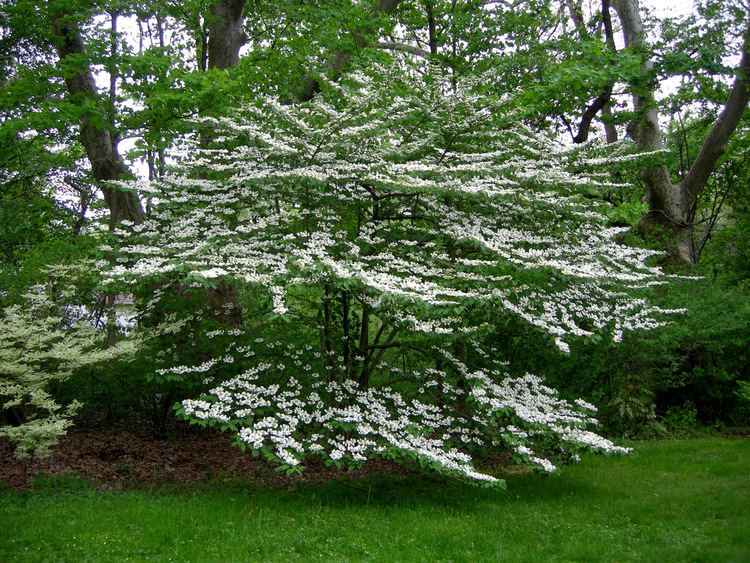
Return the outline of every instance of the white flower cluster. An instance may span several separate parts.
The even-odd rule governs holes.
[[[230,149],[194,146],[182,172],[153,182],[149,192],[158,193],[160,204],[147,222],[129,231],[117,265],[109,272],[110,279],[133,280],[178,272],[209,284],[216,278],[230,278],[269,288],[275,313],[289,314],[285,287],[291,284],[317,285],[334,279],[356,281],[369,299],[398,301],[406,324],[429,331],[454,332],[447,306],[479,302],[508,311],[551,333],[560,349],[568,350],[568,338],[607,330],[618,340],[624,329],[652,328],[662,323],[665,313],[621,291],[622,287],[642,287],[662,282],[661,271],[645,263],[654,253],[618,244],[619,229],[613,228],[578,194],[612,186],[601,174],[601,156],[593,160],[597,172],[581,173],[588,165],[581,147],[568,148],[518,125],[508,126],[492,99],[466,89],[450,95],[415,86],[413,98],[388,99],[386,86],[368,81],[355,86],[342,108],[320,98],[306,107],[284,106],[271,97],[231,118],[205,118],[200,122],[221,139],[244,139],[245,143]],[[191,170],[212,169],[216,177],[192,177]],[[617,162],[631,158],[618,154]]]
[[[220,424],[234,423],[239,441],[256,452],[261,452],[288,466],[299,466],[308,455],[336,462],[343,460],[356,463],[375,457],[412,461],[433,470],[484,483],[499,483],[497,478],[476,469],[468,452],[489,445],[508,447],[527,463],[550,473],[557,467],[551,458],[571,459],[582,449],[612,453],[628,452],[585,428],[595,423],[593,406],[583,401],[572,404],[561,399],[535,375],[513,378],[496,370],[472,370],[445,350],[437,350],[458,372],[467,389],[449,385],[449,374],[433,368],[410,376],[415,380],[426,380],[418,395],[409,397],[388,386],[363,389],[352,381],[336,382],[316,375],[304,381],[293,377],[279,377],[286,365],[258,364],[215,387],[202,399],[182,401],[185,416]],[[287,358],[297,363],[305,353],[280,343]],[[462,416],[457,405],[470,403],[473,407],[471,417]],[[550,448],[551,437],[556,445]]]

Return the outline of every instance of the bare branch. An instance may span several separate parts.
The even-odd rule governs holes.
[[[431,54],[430,52],[413,45],[388,41],[386,41],[377,43],[376,47],[381,49],[398,51],[402,51],[417,56],[428,59],[430,58]]]

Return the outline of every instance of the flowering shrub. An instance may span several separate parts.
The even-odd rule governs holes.
[[[103,332],[94,328],[84,320],[71,318],[51,300],[45,288],[36,286],[27,296],[24,306],[14,305],[0,311],[0,407],[12,414],[15,424],[0,426],[0,436],[8,437],[14,444],[16,457],[45,456],[72,423],[71,418],[80,405],[76,401],[64,406],[57,403],[49,387],[66,379],[77,369],[114,360],[131,358],[138,347],[137,340],[123,340],[112,346],[105,346]]]
[[[154,214],[143,225],[129,226],[110,280],[136,284],[145,278],[175,279],[184,284],[211,285],[227,280],[239,281],[252,295],[252,319],[245,328],[215,332],[229,341],[226,353],[197,365],[162,369],[163,375],[203,374],[212,389],[201,398],[182,402],[181,412],[193,420],[235,431],[238,442],[296,472],[306,456],[319,456],[329,462],[356,464],[374,456],[415,462],[435,470],[484,483],[499,482],[474,468],[472,457],[498,448],[512,451],[518,460],[551,472],[558,463],[575,459],[581,450],[625,451],[586,429],[595,422],[591,404],[564,402],[536,376],[508,378],[484,336],[501,314],[515,314],[548,333],[565,353],[572,337],[608,333],[617,341],[625,330],[660,326],[666,313],[633,294],[637,288],[660,282],[661,272],[646,263],[652,252],[624,246],[615,241],[621,229],[611,227],[586,196],[616,187],[605,164],[629,161],[627,145],[617,145],[606,158],[596,146],[568,147],[533,133],[504,114],[502,103],[483,93],[480,80],[452,87],[442,83],[418,85],[399,74],[351,75],[308,104],[289,106],[269,97],[247,106],[229,118],[202,118],[212,142],[185,141],[176,174],[136,187],[159,201]]]

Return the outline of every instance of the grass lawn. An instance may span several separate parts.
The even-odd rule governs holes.
[[[117,561],[128,560],[193,561],[313,560],[454,561],[595,560],[618,561],[750,561],[750,439],[707,438],[636,444],[637,453],[631,457],[590,458],[551,477],[523,476],[509,478],[507,491],[486,491],[457,484],[415,478],[387,477],[367,481],[332,483],[286,491],[260,490],[251,486],[216,485],[192,492],[99,492],[74,479],[50,482],[31,493],[0,492],[0,561]]]

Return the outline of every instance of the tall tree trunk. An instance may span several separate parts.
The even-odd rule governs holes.
[[[226,69],[237,65],[239,61],[239,51],[247,39],[243,29],[243,12],[246,0],[219,0],[211,5],[209,9],[209,18],[207,22],[208,36],[208,68]]]
[[[80,61],[86,51],[78,25],[68,14],[58,13],[53,16],[52,27],[55,45],[64,74],[64,81],[71,100],[84,110],[80,118],[80,138],[90,163],[93,177],[99,184],[110,213],[109,224],[111,229],[124,219],[141,224],[145,216],[140,200],[135,193],[113,189],[105,183],[112,180],[132,178],[132,174],[128,169],[118,151],[116,133],[109,125],[108,113],[96,86],[89,64]]]
[[[243,12],[246,0],[219,0],[210,6],[210,16],[206,23],[206,27],[208,31],[207,52],[207,67],[225,70],[239,64],[239,52],[246,39],[243,27]],[[216,288],[207,289],[209,301],[220,322],[234,326],[242,325],[242,309],[237,292],[236,283],[221,281]]]
[[[438,53],[438,46],[436,26],[436,20],[432,0],[426,0],[425,7],[428,25],[428,31],[429,49],[430,53],[434,58]]]
[[[750,26],[746,31],[741,60],[730,95],[722,111],[706,137],[697,158],[680,184],[672,184],[667,166],[661,165],[645,168],[641,173],[646,189],[646,199],[650,209],[641,222],[640,229],[643,234],[667,237],[667,250],[673,263],[691,263],[695,261],[692,236],[692,212],[698,196],[705,186],[739,121],[750,97]],[[633,102],[637,117],[628,127],[628,132],[642,151],[661,150],[664,145],[658,121],[658,111],[654,96],[655,84],[650,89],[634,95]],[[611,4],[617,13],[623,30],[626,47],[632,47],[645,51],[647,46],[638,0],[612,0]],[[643,74],[650,74],[653,69],[653,62],[645,58],[642,64]]]

